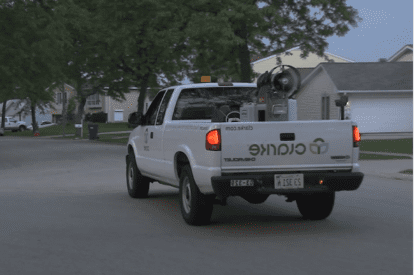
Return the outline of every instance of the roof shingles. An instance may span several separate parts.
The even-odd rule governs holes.
[[[345,90],[351,91],[360,90],[413,90],[413,62],[402,62],[388,63],[376,62],[374,63],[321,63],[321,64],[336,86],[338,90],[344,91]]]

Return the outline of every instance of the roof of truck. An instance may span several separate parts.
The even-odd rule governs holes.
[[[172,86],[167,88],[167,89],[176,88],[183,88],[181,89],[190,88],[198,88],[205,87],[203,88],[218,87],[257,87],[257,84],[255,83],[249,83],[229,82],[225,82],[223,83],[199,83],[187,84]],[[223,85],[226,83],[232,83],[232,86],[227,85]]]

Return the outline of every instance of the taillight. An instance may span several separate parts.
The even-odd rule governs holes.
[[[214,129],[216,130],[209,131],[206,135],[206,150],[217,151],[221,151],[221,140],[220,129]]]
[[[359,146],[358,142],[361,141],[361,136],[359,130],[357,126],[353,126],[353,147],[357,147]]]

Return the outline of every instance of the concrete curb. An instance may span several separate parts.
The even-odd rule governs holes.
[[[360,153],[369,154],[379,155],[396,156],[409,157],[413,159],[413,155],[411,154],[392,153],[380,152],[363,151],[360,151]]]
[[[406,174],[400,173],[391,173],[387,174],[379,173],[367,172],[363,172],[365,176],[372,176],[382,178],[392,179],[412,182],[413,180],[413,175]]]

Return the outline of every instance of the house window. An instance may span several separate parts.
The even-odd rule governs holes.
[[[57,99],[56,103],[58,104],[62,104],[62,93],[60,92],[61,93],[57,93]]]
[[[322,99],[322,120],[329,120],[329,110],[330,112],[329,107],[330,103],[329,96],[323,96]]]
[[[89,96],[87,99],[87,105],[91,106],[92,105],[98,105],[100,104],[99,95],[100,94],[96,94]]]

